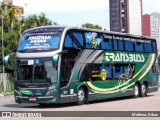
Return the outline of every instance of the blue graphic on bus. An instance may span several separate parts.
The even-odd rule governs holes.
[[[86,44],[91,44],[92,48],[97,48],[97,46],[99,46],[102,40],[103,39],[99,38],[96,32],[89,32],[85,34],[86,42]]]

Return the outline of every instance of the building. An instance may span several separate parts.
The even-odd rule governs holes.
[[[142,35],[145,36],[149,36],[150,38],[151,34],[151,29],[150,16],[149,14],[145,14],[144,16],[143,14],[142,21]]]
[[[17,6],[13,5],[13,0],[0,0],[0,5],[4,4],[3,5],[5,6],[5,10],[11,9],[12,13],[16,18],[16,19],[21,20],[22,20],[24,12],[24,8],[21,6]],[[8,8],[8,6],[9,6],[9,7]]]
[[[109,0],[110,16],[110,30],[112,31],[128,33],[132,34],[141,35],[142,35],[142,0]]]
[[[143,25],[142,29],[143,27],[142,32],[142,33],[145,37],[146,36],[152,37],[156,39],[158,44],[157,45],[159,49],[160,45],[160,13],[154,13],[156,12],[149,14],[147,14],[143,15],[143,22],[142,27]]]
[[[12,14],[17,18],[15,19],[22,20],[24,12],[24,8],[21,6],[13,6],[12,9]]]

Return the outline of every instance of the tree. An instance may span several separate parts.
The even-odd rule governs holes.
[[[57,24],[57,23],[50,21],[52,20],[47,19],[44,13],[41,13],[41,14],[37,16],[38,15],[32,15],[25,18],[20,21],[12,14],[12,10],[11,9],[13,5],[11,4],[8,6],[7,7],[2,3],[1,7],[0,8],[0,14],[3,15],[4,23],[4,28],[3,26],[4,34],[4,55],[7,55],[13,52],[17,49],[20,37],[20,35],[23,31],[27,29],[36,27],[41,26],[49,25],[53,24]],[[0,72],[2,72],[2,38],[2,27],[0,26]],[[5,71],[8,72],[13,73],[14,63],[14,58],[11,58],[10,61],[10,63],[12,63],[5,67]],[[2,21],[0,17],[0,25],[2,24]]]
[[[52,24],[56,25],[58,23],[54,22],[53,22],[47,18],[46,19],[46,15],[44,13],[40,13],[40,15],[36,16],[38,15],[31,15],[21,21],[22,27],[22,31],[24,31],[24,30],[36,27],[41,26],[50,25],[54,25]]]
[[[99,29],[102,30],[102,27],[98,25],[95,25],[95,29]]]
[[[89,23],[84,23],[86,24],[82,24],[82,28],[83,27],[89,28],[102,30],[102,27],[98,25],[96,25]]]
[[[3,27],[4,25],[3,29],[4,33],[3,39],[4,43],[4,55],[7,55],[13,52],[17,48],[19,36],[19,32],[18,34],[21,25],[19,21],[14,17],[16,16],[13,16],[12,11],[11,9],[13,5],[11,4],[10,4],[6,6],[5,6],[3,2],[0,9],[0,14],[3,15],[3,21],[4,19]],[[2,41],[2,27],[0,27],[0,72],[2,72],[2,43],[1,45]],[[9,71],[13,71],[14,59],[11,59],[11,61],[12,64],[8,65],[10,66],[5,67],[6,69],[4,70]],[[2,18],[0,21],[0,26],[2,23]]]

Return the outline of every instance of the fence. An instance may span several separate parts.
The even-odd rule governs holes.
[[[12,75],[7,73],[4,73],[4,83],[3,82],[3,75],[1,72],[0,74],[0,93],[12,93],[14,89],[14,83]]]

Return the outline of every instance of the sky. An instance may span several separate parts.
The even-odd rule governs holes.
[[[39,15],[41,12],[45,13],[47,18],[53,21],[58,23],[59,25],[72,26],[76,26],[80,27],[82,24],[87,23],[97,24],[101,26],[102,26],[103,29],[109,30],[109,0],[13,0],[13,4],[17,6],[23,6],[24,8],[24,16],[26,17],[29,15],[35,14]],[[160,0],[143,0],[143,14],[149,14],[153,12],[157,12],[160,13],[160,9],[159,4],[160,6]]]

